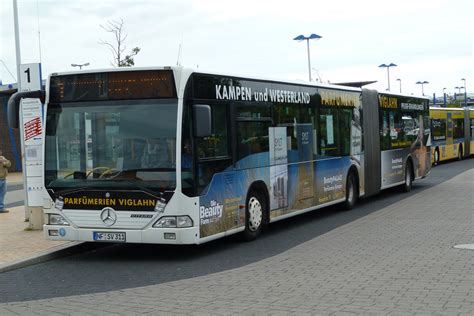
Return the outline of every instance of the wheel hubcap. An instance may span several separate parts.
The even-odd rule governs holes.
[[[249,229],[252,231],[256,231],[260,226],[262,221],[262,207],[258,199],[254,197],[251,197],[248,203],[248,209],[249,217],[248,221],[249,225]]]
[[[406,181],[405,181],[408,187],[411,183],[411,177],[410,172],[408,169],[406,172]]]

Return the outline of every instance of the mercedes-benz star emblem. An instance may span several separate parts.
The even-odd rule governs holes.
[[[103,209],[100,215],[100,220],[101,218],[102,222],[108,226],[112,226],[116,221],[117,220],[117,216],[115,212],[112,208],[108,207],[107,207]]]

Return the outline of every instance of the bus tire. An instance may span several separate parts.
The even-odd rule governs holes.
[[[440,161],[440,154],[438,146],[435,150],[434,163],[435,165],[439,165]]]
[[[402,188],[403,192],[407,192],[411,191],[412,187],[413,179],[413,166],[411,160],[408,160],[408,161],[405,168],[405,175],[404,179],[405,179],[404,183],[402,186]]]
[[[355,172],[350,172],[347,178],[346,185],[346,192],[345,209],[348,210],[352,210],[355,206],[358,199],[358,189],[356,177],[354,173]]]
[[[459,145],[458,152],[458,160],[462,160],[463,158],[463,149],[462,145]]]
[[[249,192],[246,200],[245,221],[245,229],[243,233],[243,239],[246,241],[251,241],[256,239],[260,234],[262,230],[265,223],[266,213],[266,202],[262,194],[255,190]]]

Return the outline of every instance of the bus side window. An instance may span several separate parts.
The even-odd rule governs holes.
[[[417,138],[420,125],[419,117],[417,117],[416,112],[410,113],[412,112],[402,112],[402,128],[401,126],[402,139],[405,145],[407,146],[412,144]]]
[[[220,157],[229,155],[228,148],[227,108],[226,104],[215,104],[211,106],[211,118],[212,124],[211,131],[211,135],[207,137],[196,138],[197,144],[197,156],[202,159],[209,158]]]
[[[219,173],[232,166],[232,160],[229,152],[228,127],[228,103],[221,102],[217,103],[209,102],[211,107],[211,120],[212,124],[211,129],[211,134],[209,137],[195,138],[196,146],[197,169],[195,172],[197,179],[197,194],[202,194],[203,190],[207,187],[215,173]]]
[[[269,142],[268,129],[271,125],[271,121],[238,121],[237,128],[238,157],[239,161],[249,155],[257,154],[261,152],[269,152]]]
[[[471,138],[474,139],[474,119],[471,119]]]
[[[453,138],[455,139],[464,138],[464,119],[453,119]]]
[[[336,109],[329,109],[321,108],[319,114],[319,128],[318,139],[319,143],[318,146],[319,154],[323,156],[339,156],[339,141],[338,118],[338,114]]]
[[[400,124],[396,110],[389,110],[385,109],[381,110],[380,125],[380,134],[381,150],[388,150],[394,148],[399,148],[399,140],[401,140],[401,131]]]
[[[350,155],[351,140],[352,112],[354,112],[350,109],[341,109],[340,112],[340,122],[339,126],[340,134],[340,152],[341,156],[346,156]]]

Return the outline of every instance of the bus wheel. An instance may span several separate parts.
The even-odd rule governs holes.
[[[462,145],[460,145],[458,151],[458,160],[462,160],[463,158],[463,149]]]
[[[403,185],[402,184],[402,188],[404,192],[408,192],[411,191],[413,179],[412,177],[413,169],[411,161],[408,161],[406,165],[405,172],[405,181]]]
[[[257,238],[261,232],[264,224],[265,213],[266,207],[264,198],[256,191],[251,191],[247,198],[245,220],[245,229],[243,235],[245,241],[251,241]]]
[[[440,157],[439,148],[437,148],[435,149],[434,164],[437,165],[438,165],[440,161]]]
[[[358,197],[358,191],[356,178],[354,174],[354,172],[350,172],[346,182],[346,193],[345,210],[349,210],[353,209],[357,201]]]

